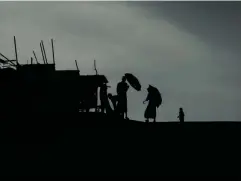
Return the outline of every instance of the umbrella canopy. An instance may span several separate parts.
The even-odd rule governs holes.
[[[126,72],[125,76],[128,82],[135,90],[140,91],[141,89],[141,85],[139,81],[133,74],[127,73]]]
[[[149,85],[149,90],[150,88],[155,95],[156,104],[157,108],[162,104],[162,98],[161,94],[157,88],[151,85]]]

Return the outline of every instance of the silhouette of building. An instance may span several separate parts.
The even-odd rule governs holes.
[[[86,110],[92,108],[97,108],[98,92],[98,88],[104,83],[108,83],[108,81],[104,75],[79,75],[79,70],[55,70],[55,64],[30,64],[20,65],[20,64],[14,68],[0,68],[1,83],[0,96],[1,94],[0,108],[2,113],[7,112],[5,113],[21,112],[25,113],[30,112],[79,112],[80,108]]]

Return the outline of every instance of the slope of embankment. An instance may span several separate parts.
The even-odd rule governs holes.
[[[178,176],[183,175],[188,176],[192,175],[201,176],[240,176],[241,150],[241,123],[225,122],[186,123],[182,125],[178,123],[166,123],[146,124],[142,122],[127,120],[119,120],[100,114],[79,114],[77,118],[69,115],[48,116],[49,120],[44,115],[29,117],[21,121],[14,120],[2,121],[1,130],[2,163],[5,171],[2,173],[14,173],[17,175],[123,175],[155,175],[166,176],[164,175]]]

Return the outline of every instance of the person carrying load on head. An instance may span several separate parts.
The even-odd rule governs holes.
[[[158,89],[150,85],[149,86],[147,89],[148,93],[147,97],[143,103],[144,105],[146,101],[148,101],[148,105],[145,111],[144,116],[146,118],[146,122],[148,123],[150,118],[151,119],[155,120],[153,121],[156,122],[156,110],[162,103],[162,98],[160,92],[157,90]]]

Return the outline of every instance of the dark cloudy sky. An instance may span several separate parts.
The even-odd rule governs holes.
[[[240,51],[241,39],[241,2],[0,2],[0,52],[10,58],[14,58],[13,36],[16,35],[20,60],[23,64],[30,58],[33,49],[37,52],[37,56],[41,58],[39,44],[40,40],[44,40],[50,62],[51,59],[51,51],[49,39],[54,37],[55,41],[57,69],[75,69],[74,59],[78,60],[81,74],[94,74],[93,67],[93,60],[96,59],[99,73],[106,75],[112,87],[109,91],[115,93],[115,88],[122,75],[127,72],[134,73],[140,80],[145,90],[149,84],[155,85],[163,94],[163,104],[158,111],[158,121],[176,121],[179,106],[183,106],[187,121],[241,121],[241,93],[240,79],[241,55]],[[133,119],[144,120],[143,116],[145,107],[142,103],[146,96],[147,91],[137,92],[133,90],[128,93],[129,99],[129,117]]]

